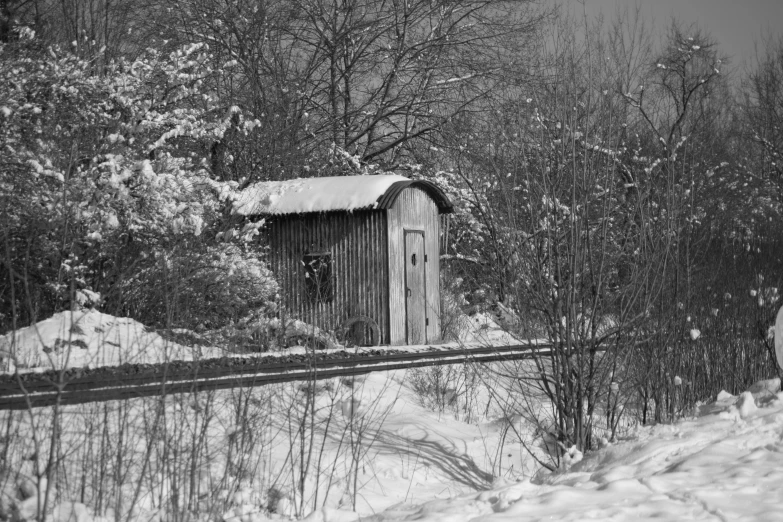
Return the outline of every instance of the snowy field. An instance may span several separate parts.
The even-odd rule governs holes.
[[[45,500],[51,522],[131,521],[162,522],[179,519],[236,522],[299,519],[331,521],[364,520],[390,521],[413,520],[453,521],[486,520],[783,520],[783,398],[778,380],[761,383],[737,398],[723,393],[716,402],[693,409],[692,417],[675,424],[629,428],[618,441],[588,455],[573,454],[568,466],[553,473],[542,471],[523,446],[530,444],[540,459],[547,456],[534,429],[522,417],[506,415],[499,392],[509,385],[496,374],[522,368],[494,364],[372,373],[368,376],[240,389],[64,407],[59,414],[59,440],[53,452],[48,444],[54,420],[50,408],[18,413],[0,412],[1,446],[7,453],[7,469],[0,470],[0,515],[32,520]],[[68,362],[97,363],[77,358],[100,354],[108,363],[120,355],[100,351],[111,331],[122,331],[110,342],[158,347],[164,341],[124,320],[100,315],[82,316],[79,329],[63,332],[62,324],[39,322],[39,329],[17,332],[15,347],[27,345],[28,367],[49,366],[40,359],[68,356]],[[486,317],[474,318],[473,340],[500,335]],[[200,356],[168,342],[166,356]],[[121,351],[123,360],[144,360],[146,351]],[[67,344],[81,352],[42,350]],[[44,477],[55,461],[57,470],[51,485]],[[87,334],[97,328],[104,337],[98,341]]]
[[[371,374],[363,383],[354,382],[358,394],[336,396],[325,387],[319,393],[319,430],[324,429],[324,411],[335,411],[328,437],[314,436],[319,456],[319,485],[310,476],[305,480],[306,504],[312,502],[316,489],[320,489],[321,506],[297,514],[309,520],[338,521],[357,520],[398,521],[403,520],[462,521],[487,520],[666,520],[779,521],[783,504],[783,405],[780,394],[756,394],[763,407],[757,407],[749,391],[738,398],[728,396],[703,411],[711,413],[671,425],[638,428],[624,440],[607,446],[558,473],[537,473],[520,445],[508,442],[501,447],[502,423],[488,421],[466,424],[447,411],[439,415],[422,407],[405,384],[404,372]],[[295,433],[286,430],[286,418],[279,409],[258,443],[263,446],[261,465],[252,476],[238,481],[234,493],[224,501],[220,518],[226,521],[255,522],[295,518],[300,500],[285,469],[291,467],[291,453],[301,447]],[[138,496],[128,514],[132,520],[165,520],[159,501],[170,502],[171,485],[162,482]],[[80,522],[99,520],[89,507],[59,499],[53,520],[72,520]],[[212,437],[229,445],[235,426],[227,417],[216,423]],[[200,474],[199,480],[221,482],[225,465],[218,457],[209,468],[211,475]],[[20,514],[29,518],[35,515],[35,495],[20,503]],[[64,416],[79,425],[86,411],[69,406]],[[365,439],[353,448],[347,434],[353,420],[354,436]],[[103,510],[104,519],[114,520],[114,510]],[[275,499],[270,492],[276,476]],[[143,445],[136,448],[137,455],[143,453]],[[29,461],[22,469],[29,475]]]

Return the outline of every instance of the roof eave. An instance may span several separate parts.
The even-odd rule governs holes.
[[[438,186],[431,182],[426,180],[407,180],[396,182],[389,187],[384,194],[379,197],[377,204],[377,209],[388,209],[392,208],[400,194],[407,188],[420,188],[432,198],[438,208],[439,214],[448,214],[453,213],[453,205],[445,194]]]

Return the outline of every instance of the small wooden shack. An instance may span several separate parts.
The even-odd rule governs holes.
[[[338,331],[352,321],[369,322],[378,338],[365,344],[421,344],[440,340],[439,236],[440,232],[440,215],[452,212],[452,205],[441,189],[431,182],[394,175],[374,175],[300,179],[256,184],[243,191],[234,205],[234,212],[249,218],[266,218],[264,232],[269,249],[268,259],[281,287],[281,296],[288,312],[304,321],[324,329]]]

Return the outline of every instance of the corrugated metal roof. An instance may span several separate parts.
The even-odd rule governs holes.
[[[318,212],[347,211],[391,208],[399,195],[405,188],[414,187],[424,190],[434,201],[438,207],[440,213],[449,213],[453,211],[453,206],[441,189],[432,182],[421,180],[413,180],[397,175],[365,175],[355,176],[308,178],[256,183],[241,192],[233,205],[233,213],[240,215],[277,215],[300,214]]]

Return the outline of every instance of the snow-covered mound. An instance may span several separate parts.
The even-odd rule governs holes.
[[[117,317],[92,310],[73,312],[65,311],[32,325],[0,337],[0,353],[2,357],[1,371],[29,371],[75,367],[93,367],[115,365],[126,363],[156,363],[174,360],[191,360],[202,357],[219,355],[216,350],[196,347],[187,347],[167,340],[133,319]]]
[[[511,344],[517,344],[521,341],[514,337],[500,322],[495,314],[484,312],[479,312],[469,316],[464,315],[457,318],[455,326],[460,342],[465,344],[474,343],[483,343],[496,345]]]
[[[442,500],[435,500],[416,507],[401,505],[379,514],[375,520],[446,520],[455,522],[472,520],[557,521],[596,520],[685,520],[778,521],[783,519],[783,399],[778,378],[760,383],[738,397],[723,393],[705,416],[673,424],[641,428],[628,440],[606,447],[576,464],[568,472],[544,477],[536,483],[529,481],[513,483],[498,479],[489,491]]]

